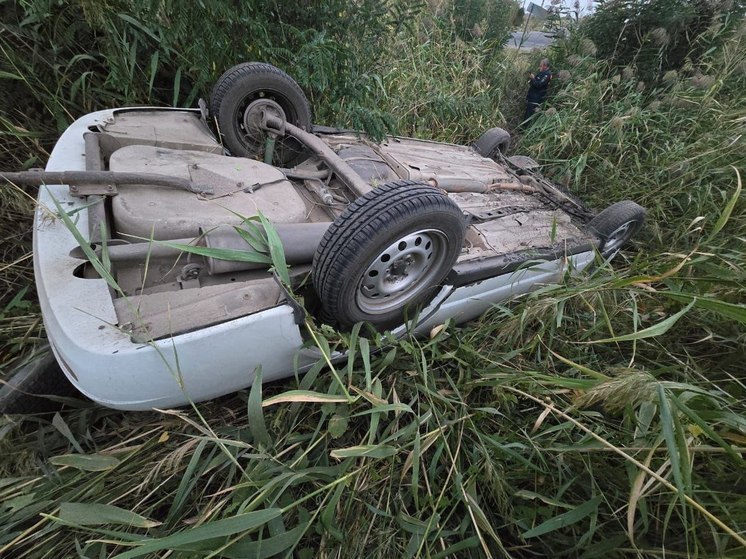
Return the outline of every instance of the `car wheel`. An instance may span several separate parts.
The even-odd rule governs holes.
[[[414,181],[402,180],[386,184],[357,199],[332,224],[326,232],[314,256],[312,271],[313,282],[320,299],[325,316],[334,318],[343,329],[361,321],[371,322],[378,330],[403,323],[407,315],[426,302],[436,293],[435,289],[450,271],[460,252],[465,235],[465,220],[459,207],[443,192],[429,185]]]
[[[28,414],[55,411],[61,407],[60,403],[44,396],[52,396],[71,397],[80,395],[63,373],[51,351],[47,345],[46,352],[43,348],[34,358],[19,368],[0,388],[0,413],[13,414]]]
[[[646,210],[634,202],[626,200],[615,203],[605,209],[590,221],[588,225],[591,230],[598,235],[601,241],[600,252],[604,258],[613,257],[643,226]]]
[[[233,155],[253,158],[263,154],[265,147],[265,134],[261,127],[262,113],[266,112],[300,128],[308,130],[311,125],[311,113],[308,101],[298,84],[286,73],[270,64],[250,62],[236,65],[220,76],[212,90],[210,101],[210,113],[216,120],[225,146]],[[273,162],[279,165],[287,165],[299,162],[305,150],[299,141],[289,136],[277,139]]]
[[[510,146],[511,138],[510,134],[506,130],[497,127],[486,130],[473,145],[474,149],[481,155],[486,158],[495,159],[500,154],[505,154]]]

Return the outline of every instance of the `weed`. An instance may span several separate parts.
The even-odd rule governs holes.
[[[553,81],[547,109],[514,143],[598,208],[628,197],[647,207],[649,219],[638,245],[583,277],[547,287],[492,310],[470,326],[437,328],[430,339],[365,337],[359,328],[345,335],[307,325],[324,357],[306,375],[275,383],[255,382],[252,389],[184,410],[125,414],[83,403],[50,417],[5,418],[0,426],[0,555],[18,557],[172,556],[177,557],[361,556],[506,557],[553,556],[741,556],[746,515],[743,458],[746,447],[746,307],[746,217],[742,186],[746,117],[743,31],[732,22],[706,30],[699,40],[709,46],[672,74],[654,56],[675,37],[655,26],[644,37],[648,77],[633,54],[620,68],[594,57],[604,49],[579,32],[560,42],[551,58],[564,77]],[[536,60],[499,49],[464,16],[459,34],[435,17],[442,1],[407,9],[406,3],[363,2],[352,33],[362,30],[358,46],[331,20],[318,32],[303,24],[303,10],[267,13],[244,1],[237,14],[215,4],[199,41],[189,23],[198,18],[197,4],[171,15],[161,3],[0,4],[0,8],[23,18],[2,18],[3,81],[20,101],[0,111],[3,166],[26,167],[43,164],[49,144],[71,117],[114,102],[190,103],[221,70],[241,59],[263,59],[291,68],[314,100],[317,121],[468,143],[490,126],[518,122],[524,109],[525,73]],[[42,335],[29,264],[30,241],[17,223],[33,209],[26,192],[2,187],[4,244],[0,322],[3,373]],[[349,350],[350,359],[329,367],[331,350]],[[329,13],[344,23],[345,1]]]

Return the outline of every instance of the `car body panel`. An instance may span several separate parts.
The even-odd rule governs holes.
[[[146,274],[169,274],[168,267],[184,266],[184,261],[163,262],[164,270],[123,269],[118,277],[128,291],[127,296],[117,295],[117,287],[90,270],[80,256],[79,240],[90,242],[88,223],[91,201],[72,195],[68,185],[44,185],[40,190],[34,226],[34,268],[44,322],[54,352],[66,375],[83,394],[108,407],[133,410],[168,407],[205,400],[250,386],[260,367],[265,381],[308,369],[319,356],[305,341],[297,306],[282,290],[269,290],[263,303],[216,317],[201,303],[206,319],[170,332],[170,320],[195,313],[197,296],[194,309],[178,307],[194,285],[183,274],[163,281],[163,285],[148,285]],[[228,217],[258,209],[277,220],[319,222],[304,201],[303,181],[287,182],[282,173],[254,160],[220,156],[214,141],[201,134],[183,138],[184,130],[199,130],[197,110],[147,108],[99,111],[80,118],[63,133],[49,159],[47,171],[86,170],[86,132],[103,129],[115,168],[128,168],[127,154],[134,155],[134,170],[189,175],[196,167],[218,176],[217,195],[225,194],[226,205],[152,187],[153,198],[139,199],[134,188],[121,187],[113,202],[117,235],[170,238],[195,235],[203,225],[214,226],[223,218],[175,225],[166,223],[163,213],[186,200],[183,218],[211,204]],[[536,246],[548,248],[544,257],[528,261],[525,257],[488,277],[457,285],[445,283],[418,316],[418,323],[394,330],[401,335],[412,328],[421,334],[450,319],[460,323],[477,317],[492,306],[511,297],[560,280],[565,273],[579,271],[594,261],[594,239],[559,209],[541,209],[525,196],[507,193],[499,205],[497,195],[476,199],[471,193],[454,194],[475,220],[459,262],[476,264]],[[346,140],[359,153],[376,153],[379,159],[370,169],[381,172],[380,161],[395,161],[409,176],[432,182],[465,178],[478,184],[513,183],[516,179],[469,148],[418,140],[390,138],[378,148],[364,138],[357,143],[343,134],[324,138],[337,149]],[[242,181],[247,171],[265,182],[275,183],[276,189],[253,199],[261,203],[232,205],[231,191],[243,197]],[[147,297],[155,297],[163,290],[172,290],[172,299],[153,303],[151,319],[159,324],[152,332],[132,319],[147,311]],[[268,273],[238,270],[229,279],[245,286],[268,285]],[[513,195],[517,210],[501,223],[483,213],[502,208]],[[69,214],[77,229],[77,237],[57,215],[57,206]],[[143,125],[137,115],[152,115],[164,130]],[[185,121],[186,129],[166,126],[173,119]],[[117,113],[126,116],[127,126],[116,126]],[[140,142],[150,142],[147,149],[140,148]],[[212,285],[207,275],[203,285]]]

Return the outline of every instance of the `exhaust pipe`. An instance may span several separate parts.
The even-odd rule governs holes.
[[[311,263],[316,250],[325,232],[329,226],[329,222],[285,224],[274,224],[285,254],[286,262],[291,265],[306,264]],[[107,246],[108,259],[113,263],[135,262],[143,261],[147,258],[177,258],[186,251],[156,241],[127,244],[116,244]],[[169,243],[203,247],[214,249],[226,249],[250,252],[255,252],[251,246],[240,236],[232,226],[221,226],[210,229],[203,229],[204,233],[200,237],[168,240]],[[267,268],[267,264],[221,259],[206,255],[205,260],[208,272],[212,275]],[[77,247],[69,254],[75,258],[86,259],[85,254],[81,247]],[[100,246],[94,250],[99,257],[103,253]]]

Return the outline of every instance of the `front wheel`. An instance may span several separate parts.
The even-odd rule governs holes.
[[[607,259],[613,257],[641,228],[644,222],[646,213],[644,208],[632,201],[626,200],[616,203],[603,210],[589,222],[588,227],[600,238],[601,242],[599,249],[603,257]]]
[[[461,210],[445,193],[427,184],[402,179],[377,188],[355,201],[327,230],[314,257],[312,274],[313,282],[321,301],[324,315],[331,318],[344,329],[360,321],[371,322],[378,330],[403,323],[408,315],[434,296],[437,287],[451,269],[461,250],[465,232],[465,222]]]
[[[473,147],[475,151],[484,157],[495,160],[501,156],[506,154],[510,145],[511,137],[508,131],[498,127],[487,129],[474,144]]]

